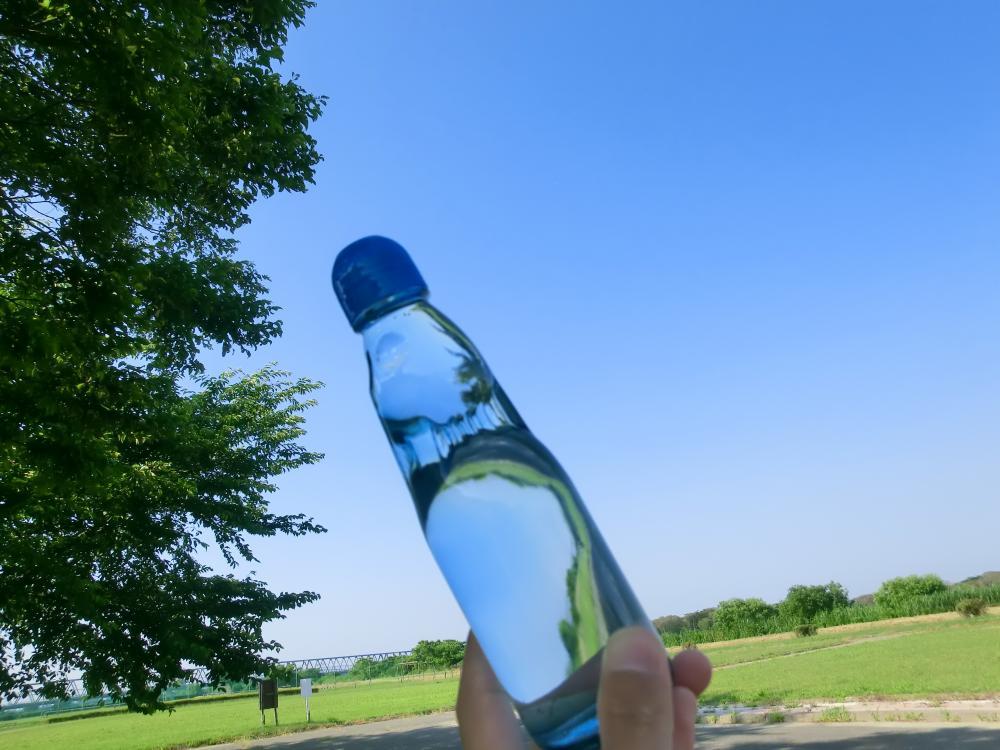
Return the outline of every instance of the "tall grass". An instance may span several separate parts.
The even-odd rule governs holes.
[[[953,611],[960,600],[971,597],[981,598],[991,605],[1000,605],[1000,583],[977,587],[959,585],[942,592],[914,598],[893,607],[874,604],[842,607],[819,614],[811,623],[820,628]],[[665,633],[661,635],[665,646],[678,646],[688,643],[696,644],[790,632],[802,622],[778,615],[762,621],[741,623],[729,628],[689,629],[675,634]]]

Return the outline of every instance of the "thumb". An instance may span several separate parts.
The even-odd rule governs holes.
[[[598,699],[598,713],[602,748],[606,750],[667,750],[671,748],[674,721],[671,697],[672,682],[669,663],[663,645],[653,633],[642,627],[631,627],[618,630],[611,636],[604,653]]]

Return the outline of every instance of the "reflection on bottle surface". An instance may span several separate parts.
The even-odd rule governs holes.
[[[419,301],[386,313],[362,330],[370,367],[372,396],[397,459],[409,485],[428,544],[504,689],[509,693],[533,739],[545,748],[597,748],[595,704],[600,654],[609,634],[620,627],[649,622],[568,478],[549,451],[531,434],[470,341],[459,329],[425,301]]]

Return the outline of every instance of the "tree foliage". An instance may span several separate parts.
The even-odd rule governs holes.
[[[368,680],[391,676],[396,678],[405,672],[405,656],[392,656],[380,659],[375,659],[368,657],[358,658],[348,673],[350,678],[360,680]]]
[[[790,588],[786,597],[778,606],[779,614],[800,623],[807,623],[813,621],[818,614],[836,609],[836,608],[849,606],[850,602],[846,589],[840,584],[835,581],[824,585],[797,585]]]
[[[256,578],[215,574],[198,561],[197,552],[213,541],[231,563],[254,560],[248,537],[317,532],[323,529],[300,514],[272,514],[266,499],[276,475],[320,458],[299,444],[303,411],[316,384],[270,369],[209,377],[198,355],[207,347],[248,353],[280,335],[275,307],[266,299],[266,280],[251,263],[237,258],[234,232],[249,221],[247,210],[257,197],[306,189],[319,157],[307,129],[323,102],[274,70],[290,26],[299,26],[310,3],[303,0],[181,3],[73,0],[5,0],[0,12],[0,698],[12,698],[39,684],[47,695],[60,695],[67,671],[80,671],[89,690],[125,698],[132,709],[153,710],[163,687],[200,664],[217,680],[267,671],[262,625],[315,598],[310,592],[274,594]]]
[[[715,611],[715,607],[694,611],[681,616],[669,615],[654,619],[652,622],[655,628],[661,633],[677,634],[686,630],[709,630],[714,624],[713,615]]]
[[[675,615],[668,615],[653,619],[652,624],[659,633],[668,633],[673,634],[680,633],[688,626],[684,617]]]
[[[928,575],[914,575],[889,579],[883,583],[874,595],[875,604],[891,609],[898,608],[914,598],[939,593],[947,590],[947,586],[939,576],[932,574]]]
[[[420,640],[412,650],[411,659],[423,665],[430,665],[444,668],[456,666],[464,660],[466,644],[461,641],[449,639],[449,640]]]

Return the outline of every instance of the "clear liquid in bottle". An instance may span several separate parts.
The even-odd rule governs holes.
[[[408,485],[429,546],[494,671],[536,743],[545,748],[598,748],[596,702],[601,653],[610,633],[624,626],[650,624],[565,472],[545,446],[533,436],[469,339],[446,317],[426,302],[426,287],[401,247],[383,238],[366,238],[345,249],[352,272],[334,270],[335,286],[353,325],[362,333],[369,364],[371,396]],[[367,285],[352,300],[343,280]]]

